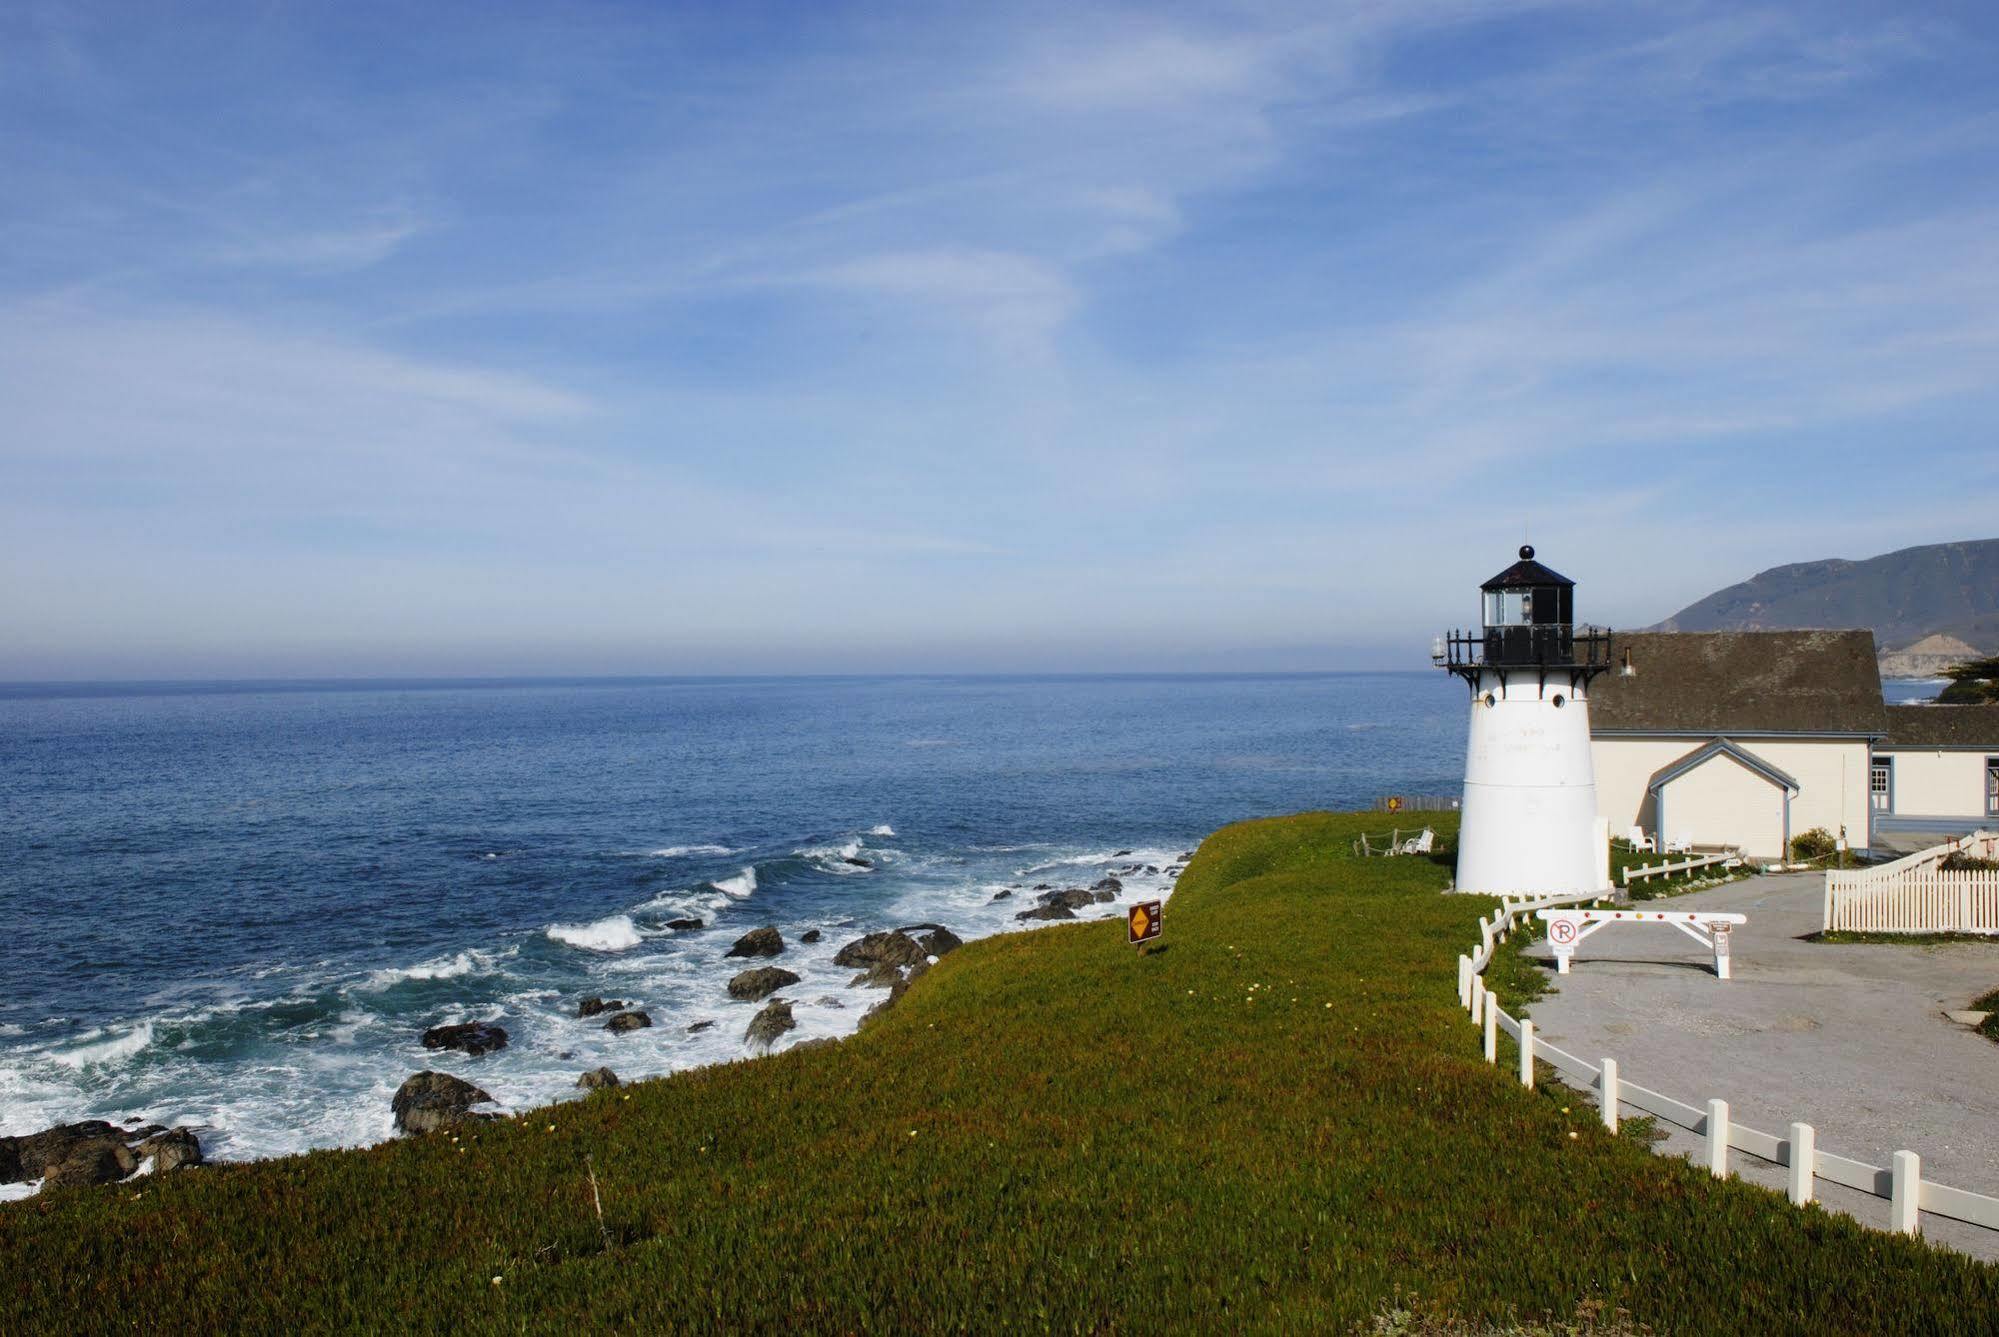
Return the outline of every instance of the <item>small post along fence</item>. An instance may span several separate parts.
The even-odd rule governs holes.
[[[1906,1149],[1895,1152],[1885,1168],[1818,1150],[1813,1126],[1793,1121],[1781,1138],[1732,1120],[1726,1100],[1711,1099],[1700,1109],[1623,1079],[1616,1059],[1606,1056],[1595,1066],[1537,1037],[1531,1020],[1508,1017],[1484,985],[1483,974],[1496,951],[1520,920],[1554,909],[1573,910],[1600,899],[1591,895],[1502,900],[1499,910],[1479,920],[1480,944],[1458,960],[1459,1000],[1480,1032],[1485,1061],[1498,1064],[1498,1036],[1503,1032],[1517,1043],[1519,1080],[1524,1087],[1534,1086],[1536,1061],[1546,1062],[1598,1097],[1603,1125],[1614,1132],[1625,1109],[1642,1111],[1704,1138],[1705,1167],[1717,1178],[1727,1177],[1731,1149],[1787,1167],[1787,1197],[1797,1206],[1812,1202],[1819,1179],[1889,1201],[1889,1228],[1903,1234],[1919,1234],[1921,1211],[1999,1232],[1999,1199],[1923,1180],[1919,1155]]]
[[[1548,924],[1547,937],[1556,957],[1558,974],[1569,974],[1571,958],[1582,941],[1612,923],[1659,924],[1674,926],[1713,952],[1715,974],[1724,981],[1730,978],[1730,936],[1734,925],[1746,922],[1746,917],[1737,913],[1628,911],[1593,909],[1544,909],[1536,911],[1537,917]]]

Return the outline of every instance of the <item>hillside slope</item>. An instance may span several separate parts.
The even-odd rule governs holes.
[[[1775,567],[1701,599],[1658,624],[1656,631],[1766,630],[1863,627],[1872,630],[1882,651],[1900,650],[1932,634],[1953,637],[1984,653],[1999,651],[1999,538],[1913,547],[1859,561],[1832,559]]]
[[[573,1104],[376,1147],[157,1175],[127,1185],[57,1190],[0,1210],[0,1332],[429,1331],[1035,1332],[1364,1331],[1391,1305],[1417,1311],[1398,1331],[1484,1332],[1518,1319],[1605,1317],[1591,1332],[1993,1332],[1999,1269],[1653,1155],[1641,1136],[1606,1133],[1591,1106],[1552,1086],[1523,1092],[1509,1065],[1488,1066],[1454,996],[1456,957],[1488,899],[1440,895],[1450,858],[1355,859],[1351,844],[1381,817],[1310,814],[1228,827],[1203,844],[1169,906],[1160,950],[1138,956],[1116,921],[977,940],[941,959],[890,1013],[852,1039],[607,1090]]]

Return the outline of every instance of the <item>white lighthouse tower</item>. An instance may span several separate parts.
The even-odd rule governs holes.
[[[1598,818],[1588,719],[1588,685],[1609,663],[1609,632],[1573,622],[1573,582],[1535,561],[1533,547],[1522,546],[1517,562],[1484,584],[1482,627],[1477,633],[1451,632],[1436,648],[1437,663],[1468,683],[1472,701],[1455,890],[1494,895],[1548,895],[1592,892],[1607,889],[1607,845]]]

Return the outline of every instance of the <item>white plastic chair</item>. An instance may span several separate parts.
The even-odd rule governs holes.
[[[1402,854],[1426,854],[1432,851],[1435,833],[1432,829],[1425,827],[1419,836],[1403,841],[1399,849]]]
[[[1672,838],[1666,843],[1666,853],[1691,853],[1693,846],[1693,838],[1684,832]]]
[[[1627,836],[1627,842],[1634,851],[1652,853],[1657,852],[1657,848],[1651,836],[1647,834],[1641,826],[1634,825],[1629,828]]]

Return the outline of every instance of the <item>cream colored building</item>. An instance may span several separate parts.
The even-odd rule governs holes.
[[[1898,845],[1962,832],[1971,826],[1999,826],[1999,706],[1919,706],[1888,706],[1887,735],[1874,745],[1870,790],[1877,835]]]
[[[1613,668],[1592,686],[1592,752],[1600,814],[1618,837],[1636,828],[1657,842],[1735,848],[1758,860],[1782,857],[1797,833],[1819,827],[1859,848],[1871,844],[1869,790],[1873,742],[1888,731],[1872,636],[1864,631],[1620,633],[1613,636]]]

